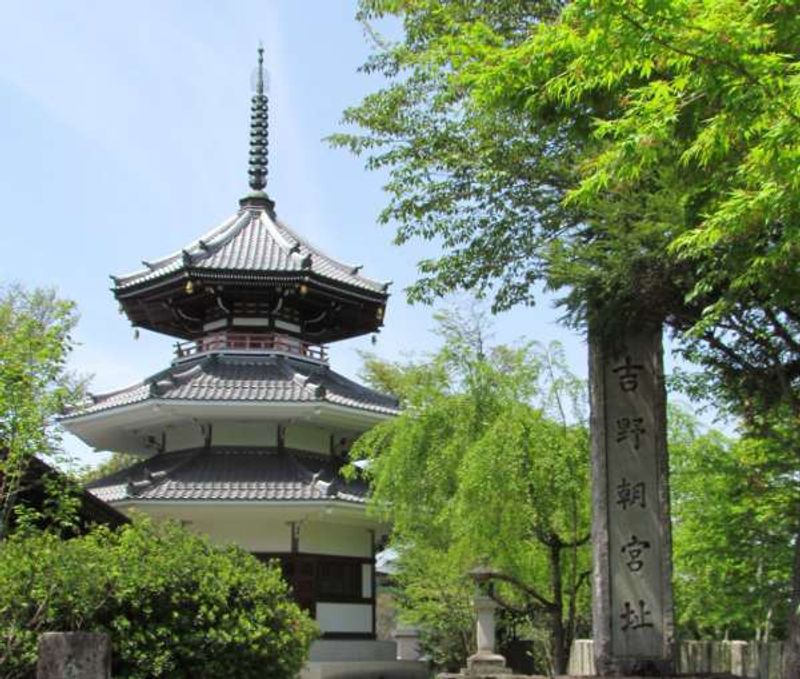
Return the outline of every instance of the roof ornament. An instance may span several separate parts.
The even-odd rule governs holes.
[[[252,81],[254,93],[251,99],[251,112],[250,143],[248,169],[250,192],[239,201],[241,207],[257,211],[266,209],[270,216],[274,218],[274,203],[264,190],[267,184],[268,164],[268,113],[269,109],[267,93],[268,87],[268,73],[264,67],[264,47],[259,42],[258,55],[258,64],[253,74]]]
[[[255,191],[263,191],[267,184],[268,161],[268,98],[265,92],[265,73],[263,63],[264,46],[259,43],[258,54],[258,64],[254,77],[255,92],[251,100],[251,127],[249,165],[249,187]]]

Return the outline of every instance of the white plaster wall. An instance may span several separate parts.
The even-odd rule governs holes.
[[[321,602],[316,604],[316,620],[322,632],[357,633],[372,633],[372,604],[359,604],[329,603]]]
[[[166,429],[166,450],[169,451],[181,450],[200,447],[204,445],[204,438],[198,424],[191,424],[177,427],[170,427]]]
[[[212,446],[238,446],[271,447],[277,445],[277,423],[273,421],[236,421],[214,420],[212,432]],[[315,425],[306,423],[294,423],[287,426],[285,432],[285,446],[292,448],[326,454],[330,452],[330,431]],[[205,442],[199,424],[193,423],[166,428],[166,451],[173,451],[201,447]],[[154,435],[160,441],[160,429]]]
[[[313,425],[296,424],[292,424],[287,427],[285,437],[285,443],[286,447],[328,454],[330,451],[330,431]]]
[[[277,423],[264,421],[256,422],[234,422],[216,421],[213,426],[212,439],[212,444],[216,446],[249,446],[260,447],[275,446],[277,442]]]
[[[191,528],[206,534],[215,542],[222,544],[236,544],[250,552],[287,552],[291,550],[290,527],[283,521],[275,521],[264,518],[260,520],[253,519],[240,521],[230,520],[226,517],[223,519],[203,518],[192,523]]]
[[[218,544],[236,544],[249,551],[258,552],[291,552],[291,536],[290,527],[286,524],[290,520],[299,520],[299,516],[288,515],[277,508],[259,507],[244,508],[201,506],[148,506],[145,502],[140,508],[155,518],[171,518],[181,521],[191,531],[205,535]]]
[[[299,552],[318,553],[343,556],[372,557],[372,537],[370,532],[364,528],[324,522],[305,521],[302,525],[300,532]],[[331,520],[335,520],[335,511]]]

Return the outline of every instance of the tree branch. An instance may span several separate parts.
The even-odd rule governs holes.
[[[489,571],[481,574],[480,580],[483,581],[495,580],[507,583],[518,589],[535,601],[549,610],[552,610],[554,603],[543,596],[536,590],[521,581],[517,578],[511,575],[497,571]]]

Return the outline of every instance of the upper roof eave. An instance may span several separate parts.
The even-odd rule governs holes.
[[[331,280],[335,287],[342,286],[371,293],[386,298],[388,285],[360,275],[360,268],[344,264],[330,257],[295,233],[292,229],[278,220],[267,209],[250,207],[242,209],[181,250],[146,264],[146,268],[121,276],[113,276],[115,295],[125,297],[124,291],[138,289],[147,282],[165,279],[182,278],[192,272],[209,277],[214,272],[224,272],[223,275],[268,275],[314,276],[319,280]]]
[[[379,303],[385,303],[389,296],[388,292],[382,290],[377,291],[341,283],[337,281],[333,284],[325,277],[314,272],[304,271],[287,271],[224,269],[209,269],[201,267],[182,267],[168,270],[156,277],[148,278],[131,285],[111,288],[118,300],[122,300],[139,295],[143,292],[156,290],[193,277],[211,280],[232,280],[238,282],[256,281],[261,282],[273,281],[277,283],[290,283],[313,282],[324,288],[344,292],[351,296]]]

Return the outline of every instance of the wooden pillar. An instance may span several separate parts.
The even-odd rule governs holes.
[[[671,535],[666,434],[666,396],[663,373],[662,328],[660,324],[646,323],[611,337],[592,328],[589,332],[592,454],[593,628],[596,671],[602,675],[663,675],[674,672]]]

